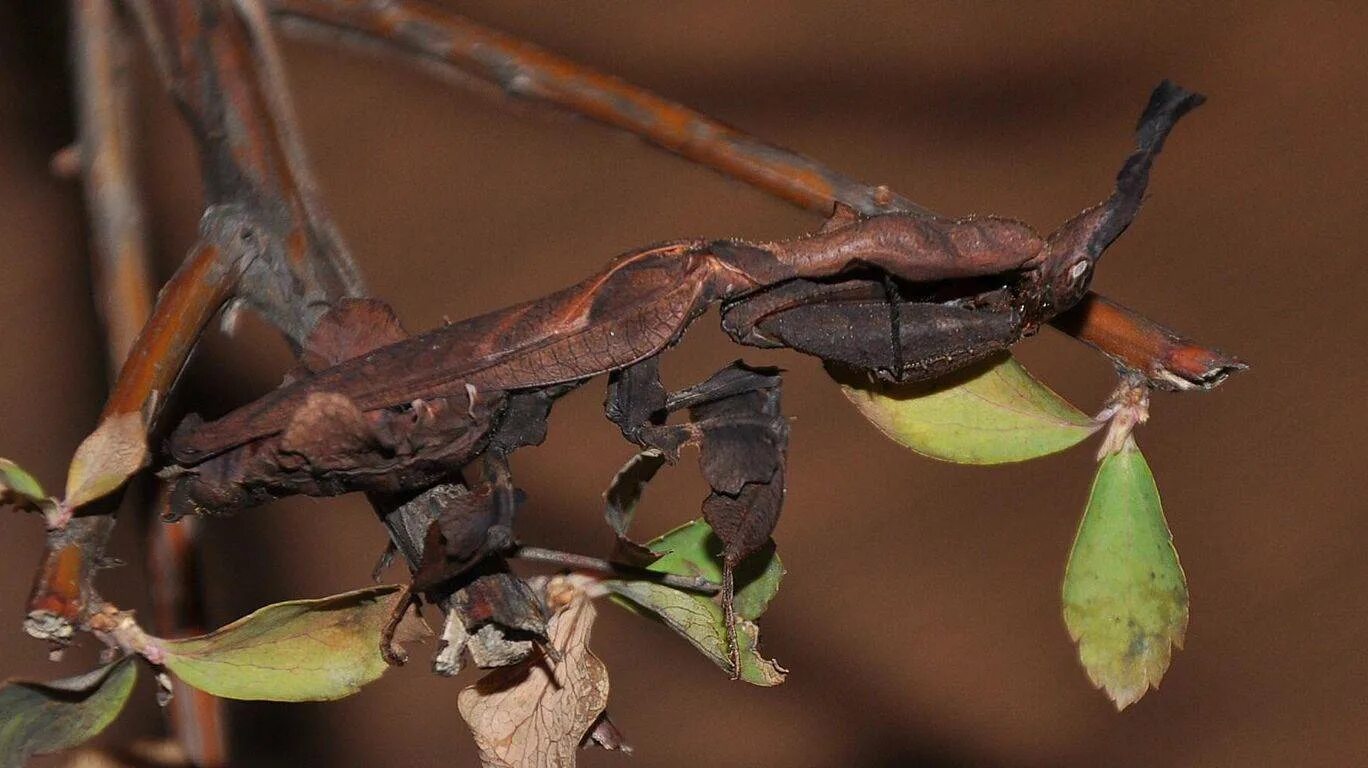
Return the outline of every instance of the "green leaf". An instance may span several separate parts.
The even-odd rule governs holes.
[[[690,577],[700,577],[719,584],[723,577],[722,554],[723,544],[704,520],[697,519],[674,529],[647,543],[648,548],[662,557],[648,566],[648,570]],[[785,572],[772,541],[739,563],[734,578],[736,590],[735,605],[738,617],[754,621],[761,616],[779,589],[780,582]]]
[[[1128,438],[1119,452],[1103,458],[1068,562],[1063,587],[1064,619],[1071,637],[1078,643],[1079,657],[1093,683],[1106,692],[1120,710],[1140,699],[1152,685],[1156,689],[1170,662],[1173,647],[1181,648],[1188,620],[1189,601],[1185,578],[1174,549],[1151,470],[1133,440]]]
[[[40,484],[33,476],[13,462],[7,459],[0,458],[0,498],[11,495],[36,502],[47,498],[47,496]]]
[[[1029,460],[1070,448],[1096,431],[1101,426],[1029,374],[1015,359],[1005,353],[945,377],[926,382],[887,384],[842,378],[842,390],[862,414],[891,439],[925,456],[955,463],[986,465]]]
[[[400,588],[392,585],[360,590],[320,599],[290,601],[267,606],[210,634],[194,638],[157,641],[166,652],[165,665],[187,684],[217,696],[234,699],[285,701],[337,700],[356,693],[362,686],[380,677],[389,667],[380,652],[381,633],[400,596]],[[405,626],[399,632],[412,634]]]
[[[30,756],[50,753],[76,746],[100,733],[117,717],[127,701],[137,676],[137,666],[132,657],[124,658],[84,675],[46,683],[19,681],[9,681],[0,687],[0,768],[21,768]]]
[[[724,616],[720,606],[710,598],[647,581],[606,581],[602,584],[611,592],[649,611],[684,638],[726,672],[733,672],[728,650]],[[773,686],[784,682],[786,671],[772,660],[765,659],[758,654],[758,627],[754,622],[738,617],[736,626],[740,657],[740,679],[759,686]]]

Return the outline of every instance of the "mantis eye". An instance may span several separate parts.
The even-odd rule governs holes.
[[[1088,269],[1089,263],[1085,260],[1080,260],[1070,267],[1068,273],[1068,278],[1071,283],[1076,283],[1081,279]]]

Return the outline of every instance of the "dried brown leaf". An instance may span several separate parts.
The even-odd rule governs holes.
[[[484,768],[573,768],[578,748],[606,706],[609,688],[606,666],[587,648],[596,611],[587,594],[576,589],[565,605],[550,621],[551,644],[561,658],[557,664],[541,653],[517,666],[497,670],[461,692],[458,702],[460,712],[472,730]]]

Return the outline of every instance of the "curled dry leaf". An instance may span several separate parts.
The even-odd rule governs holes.
[[[21,768],[30,756],[50,753],[75,746],[99,734],[115,719],[125,704],[136,680],[137,666],[131,657],[124,657],[114,663],[80,676],[47,683],[9,681],[0,687],[0,768]]]
[[[631,539],[628,532],[646,486],[668,461],[660,450],[651,448],[637,453],[617,472],[604,495],[605,505],[605,518],[616,535],[618,551],[638,564],[647,564],[654,559],[646,548]]]
[[[561,658],[557,663],[540,653],[516,666],[496,670],[461,692],[458,701],[459,711],[473,732],[484,768],[571,768],[575,763],[577,750],[606,707],[609,685],[606,666],[587,648],[596,612],[590,598],[580,589],[554,589],[554,582],[548,589],[548,603],[563,605],[549,623],[550,643]]]
[[[390,584],[319,599],[287,601],[265,607],[208,635],[178,640],[157,640],[165,654],[165,666],[191,686],[222,698],[282,701],[334,700],[349,696],[384,673],[388,666],[380,651],[381,635],[401,595],[401,588]],[[423,621],[408,613],[395,634],[396,642],[416,640],[429,634]]]
[[[858,410],[889,438],[925,456],[955,463],[987,465],[1023,461],[1058,452],[1078,444],[1101,426],[1030,375],[1022,365],[1005,353],[937,380],[907,384],[882,384],[841,376],[842,391]]]
[[[1063,586],[1064,618],[1071,637],[1078,643],[1080,659],[1093,683],[1106,692],[1120,710],[1140,699],[1152,685],[1157,688],[1170,663],[1173,646],[1181,648],[1188,620],[1188,590],[1164,515],[1152,473],[1134,441],[1128,438],[1119,451],[1102,459],[1068,563]]]
[[[145,420],[140,412],[131,412],[105,417],[94,431],[84,439],[75,452],[68,471],[64,503],[66,507],[74,509],[116,490],[149,462]]]

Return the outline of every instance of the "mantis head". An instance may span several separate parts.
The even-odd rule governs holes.
[[[1127,158],[1117,176],[1115,189],[1109,198],[1072,218],[1053,233],[1027,273],[1020,293],[1023,315],[1031,327],[1041,324],[1077,303],[1087,291],[1096,265],[1106,248],[1127,228],[1138,212],[1143,200],[1153,162],[1178,119],[1205,101],[1204,97],[1165,80],[1154,90],[1138,124],[1136,148]]]

